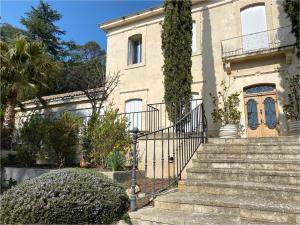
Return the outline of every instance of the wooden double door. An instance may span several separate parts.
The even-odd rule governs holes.
[[[278,136],[279,134],[278,112],[276,92],[265,92],[250,94],[244,94],[245,101],[246,123],[247,137],[271,137]]]

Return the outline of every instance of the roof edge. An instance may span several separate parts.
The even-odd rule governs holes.
[[[104,30],[106,32],[115,27],[129,23],[134,22],[142,18],[147,18],[155,15],[162,14],[164,9],[163,6],[164,5],[159,5],[157,6],[156,6],[139,11],[114,19],[108,21],[98,25],[100,29]]]
[[[106,22],[99,24],[98,25],[99,28],[106,32],[110,31],[109,30],[119,26],[128,24],[134,22],[135,22],[141,19],[145,19],[150,17],[153,16],[163,14],[164,9],[164,5],[163,4],[159,4],[161,5],[156,6],[129,14],[125,16],[120,17],[115,19],[109,20]],[[192,5],[194,5],[198,3],[206,1],[207,0],[192,0]]]

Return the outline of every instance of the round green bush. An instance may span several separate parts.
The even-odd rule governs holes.
[[[24,182],[12,188],[3,194],[0,199],[1,205],[0,220],[0,224],[110,224],[121,219],[122,216],[127,212],[129,205],[129,200],[125,191],[120,185],[101,174],[96,171],[85,169],[63,169],[50,172],[33,179]]]

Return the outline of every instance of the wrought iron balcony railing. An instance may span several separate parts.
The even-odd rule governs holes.
[[[232,57],[256,53],[261,53],[271,51],[276,51],[290,47],[294,46],[295,42],[295,38],[291,32],[291,26],[287,26],[285,27],[281,27],[276,29],[264,31],[227,39],[221,41],[222,53],[222,58],[226,60]]]

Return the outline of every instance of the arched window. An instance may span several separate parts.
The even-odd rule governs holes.
[[[200,98],[199,93],[195,92],[192,93],[191,109],[192,110],[196,108],[200,103]]]
[[[131,130],[135,127],[136,127],[140,130],[141,129],[142,121],[141,115],[142,107],[142,100],[140,99],[133,99],[125,102],[125,111],[128,121],[129,125],[129,129]]]
[[[265,5],[263,4],[260,4],[256,5],[252,5],[242,9],[241,12],[241,20],[242,36],[243,48],[243,52],[255,51],[256,50],[268,48],[268,41],[267,26],[265,9]]]
[[[253,94],[263,92],[268,92],[275,91],[275,85],[271,84],[258,84],[260,85],[249,86],[245,88],[244,89],[245,94]]]
[[[141,34],[137,34],[130,37],[129,36],[128,43],[128,64],[137,64],[142,62],[142,36]]]

